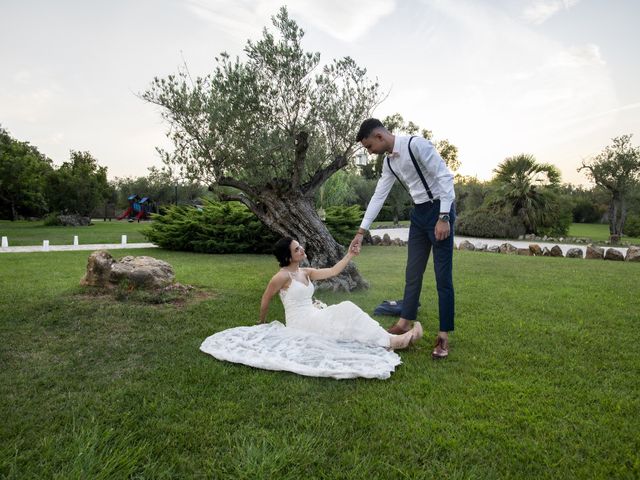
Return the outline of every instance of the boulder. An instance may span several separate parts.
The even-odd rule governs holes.
[[[625,257],[625,261],[636,262],[640,262],[640,247],[634,246],[630,246],[627,250],[627,252]]]
[[[175,276],[172,266],[166,262],[147,256],[127,256],[116,262],[111,255],[105,251],[92,252],[89,258],[86,273],[81,281],[81,285],[86,285],[102,287],[111,287],[125,281],[132,285],[144,288],[155,288],[164,287],[174,282]]]
[[[460,249],[458,250],[466,250],[471,251],[475,250],[475,248],[474,244],[467,240],[466,240],[462,242],[461,242],[458,248]]]
[[[529,248],[518,248],[517,251],[517,255],[526,256],[532,256],[532,254]]]
[[[104,286],[108,285],[111,272],[111,267],[115,261],[111,254],[104,250],[100,250],[94,252],[89,256],[85,275],[81,280],[81,285],[96,286]]]
[[[91,221],[91,217],[86,217],[76,214],[70,215],[59,215],[58,218],[59,221],[62,226],[75,226],[73,227],[82,226],[86,226],[90,225]]]
[[[373,235],[375,236],[372,236],[372,245],[379,245],[381,242],[381,237],[377,235]]]
[[[381,243],[382,245],[387,246],[391,245],[391,239],[388,233],[385,233],[383,236]]]
[[[605,253],[604,258],[606,260],[620,261],[624,261],[624,255],[618,250],[614,248],[608,248]]]
[[[487,250],[488,252],[493,253],[500,253],[500,246],[496,245],[492,245],[487,248]]]
[[[587,245],[586,250],[585,258],[588,259],[603,259],[604,257],[604,249],[590,244],[591,245]]]
[[[151,257],[145,256],[133,257],[135,256],[127,256],[112,265],[110,280],[114,283],[118,283],[125,280],[136,286],[153,288],[165,286],[173,282],[175,275],[172,266],[166,262]]]
[[[550,256],[555,257],[563,257],[563,253],[561,248],[557,245],[554,245],[550,250]]]
[[[545,246],[542,251],[542,256],[551,256],[551,251]]]
[[[530,244],[529,247],[529,249],[532,255],[536,256],[540,256],[542,255],[542,251],[541,247],[537,244]]]
[[[511,244],[509,243],[504,243],[499,247],[500,253],[507,254],[516,254],[517,252],[517,248]]]
[[[475,245],[475,251],[485,252],[488,248],[488,245],[485,243],[480,243]]]
[[[568,250],[566,256],[568,258],[578,258],[582,259],[583,258],[583,254],[582,249],[577,247],[573,247]]]

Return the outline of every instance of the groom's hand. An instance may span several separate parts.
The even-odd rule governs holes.
[[[363,239],[363,234],[359,232],[354,236],[349,248],[355,255],[359,254]]]
[[[437,241],[443,240],[449,237],[450,233],[450,225],[448,221],[437,220],[435,228],[435,237]]]

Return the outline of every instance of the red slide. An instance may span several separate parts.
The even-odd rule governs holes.
[[[133,211],[132,207],[128,207],[121,215],[117,217],[117,220],[120,220],[124,218],[129,216]]]

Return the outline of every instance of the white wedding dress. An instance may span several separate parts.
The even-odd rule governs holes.
[[[321,309],[314,306],[312,299],[314,287],[312,282],[304,283],[292,277],[289,288],[279,291],[285,310],[286,326],[277,321],[266,324],[228,329],[215,334],[203,341],[200,350],[218,359],[270,370],[283,370],[303,375],[341,379],[360,377],[386,379],[402,361],[397,354],[388,350],[390,336],[380,325],[352,302],[347,301]]]

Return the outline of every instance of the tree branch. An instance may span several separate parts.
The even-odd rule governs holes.
[[[234,195],[222,193],[218,195],[220,196],[221,200],[226,201],[238,201],[242,203],[248,207],[253,213],[257,213],[258,209],[257,205],[250,199],[245,195],[240,194],[238,195]]]
[[[303,131],[296,134],[295,145],[295,156],[293,168],[292,185],[294,189],[298,187],[300,183],[300,181],[304,167],[304,163],[306,158],[306,154],[309,145],[308,140],[308,133]]]
[[[333,174],[342,168],[347,165],[347,157],[340,155],[335,158],[328,166],[321,170],[317,171],[311,179],[301,187],[303,194],[309,194],[314,192]]]
[[[240,180],[235,179],[231,177],[220,177],[217,181],[218,186],[227,186],[235,188],[245,193],[254,197],[258,196],[256,190],[247,183]]]

